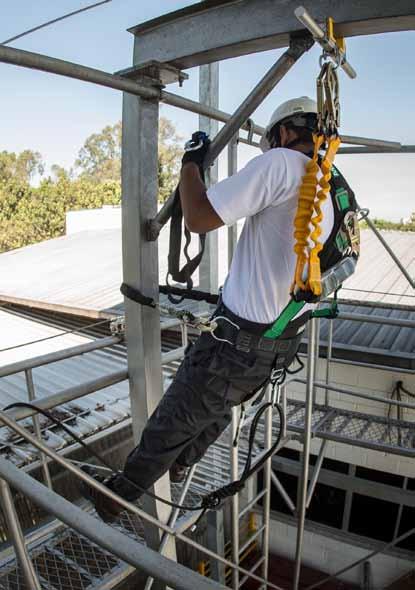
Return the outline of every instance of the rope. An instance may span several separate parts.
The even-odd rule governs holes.
[[[279,404],[274,404],[270,402],[261,406],[255,415],[250,428],[248,454],[246,462],[241,478],[235,482],[231,482],[208,494],[203,498],[199,506],[192,506],[184,504],[179,504],[167,500],[159,496],[140,486],[135,482],[127,477],[124,473],[119,471],[113,466],[97,451],[93,449],[85,442],[69,427],[60,420],[55,417],[52,413],[33,404],[25,402],[17,402],[4,407],[3,411],[10,410],[16,408],[28,408],[46,417],[53,423],[61,428],[111,472],[112,476],[117,475],[123,478],[126,482],[134,487],[141,495],[144,494],[173,508],[186,511],[202,512],[194,526],[196,526],[207,510],[212,509],[216,509],[222,502],[226,498],[237,493],[244,487],[245,481],[260,469],[264,464],[276,451],[281,440],[283,429],[284,431],[285,417],[283,411]],[[280,418],[280,429],[276,440],[261,460],[253,467],[251,466],[254,441],[259,421],[264,411],[272,406],[276,407]]]
[[[94,8],[104,4],[113,1],[111,0],[102,0],[96,3],[66,14],[62,16],[46,22],[25,31],[2,42],[3,45],[5,45],[23,37],[31,33],[46,27],[70,17]]]

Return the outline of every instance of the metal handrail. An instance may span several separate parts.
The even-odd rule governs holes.
[[[378,402],[389,405],[391,405],[413,409],[415,409],[415,403],[408,402],[396,400],[391,399],[364,393],[365,392],[356,392],[343,388],[334,385],[326,382],[314,381],[313,386],[318,388],[332,391],[351,396]],[[293,381],[298,383],[305,384],[308,382],[304,379],[300,378],[294,378]]]
[[[236,568],[242,573],[262,583],[267,583],[269,587],[278,590],[283,590],[278,586],[236,564],[217,554],[166,524],[161,522],[132,503],[124,499],[69,461],[65,459],[58,453],[39,440],[13,420],[6,412],[0,410],[0,421],[33,446],[90,486],[116,502],[125,509],[131,512],[167,533],[211,557],[232,568]],[[28,475],[21,472],[11,463],[0,457],[0,475],[9,482],[8,476],[1,467],[3,465],[10,465],[10,469],[29,477]],[[71,524],[75,529],[88,536],[80,525],[82,520],[77,517],[75,525]],[[24,486],[23,492],[31,499],[32,495],[26,491],[32,489],[29,484]],[[47,504],[45,509],[60,518],[59,514]],[[39,483],[45,497],[47,492],[59,497]],[[90,538],[107,548],[99,539],[99,534],[97,542],[95,536]],[[22,489],[14,481],[10,481],[15,488]],[[92,519],[92,530],[97,523],[97,519]],[[124,536],[122,542],[126,545]],[[61,519],[68,524],[66,519]]]
[[[122,341],[122,337],[118,336],[109,336],[111,337],[102,338],[76,346],[42,355],[19,361],[4,366],[0,368],[0,378],[8,376],[30,369],[32,369],[86,353],[105,348],[118,344]]]
[[[114,554],[120,559],[151,576],[155,576],[171,587],[180,590],[193,590],[197,588],[201,590],[225,590],[224,586],[201,576],[196,572],[167,558],[150,548],[125,535],[116,529],[111,527],[47,488],[30,476],[24,473],[7,460],[0,458],[0,476],[16,489],[20,491],[47,512],[52,514],[67,525],[76,530],[95,543]]]

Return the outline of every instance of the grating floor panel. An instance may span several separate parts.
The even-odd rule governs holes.
[[[405,456],[415,457],[415,423],[395,420],[386,417],[372,416],[352,411],[339,409],[315,404],[313,410],[313,431],[315,435],[326,439],[380,451]],[[288,400],[287,409],[287,426],[289,430],[300,432],[304,431],[304,412],[305,406],[304,402],[293,400]]]

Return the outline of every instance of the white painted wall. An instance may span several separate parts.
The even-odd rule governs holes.
[[[99,209],[91,209],[67,212],[66,217],[66,235],[68,235],[87,230],[95,230],[114,229],[121,228],[121,207],[117,206],[104,206]]]
[[[303,564],[320,570],[331,575],[346,566],[370,553],[369,549],[355,546],[334,539],[328,538],[319,533],[305,531],[304,538]],[[388,555],[378,555],[371,559],[373,582],[373,590],[382,590],[388,585],[414,568],[413,562]],[[270,552],[292,559],[295,553],[296,537],[296,528],[284,522],[272,520],[270,528]],[[362,565],[340,576],[341,580],[357,584],[361,582]]]

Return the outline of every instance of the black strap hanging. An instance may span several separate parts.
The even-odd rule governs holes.
[[[193,287],[193,281],[191,277],[200,264],[204,253],[206,238],[206,234],[199,234],[200,247],[198,253],[195,257],[191,258],[189,254],[189,247],[191,243],[191,233],[184,224],[185,245],[183,251],[186,261],[183,267],[180,269],[180,260],[182,244],[182,238],[183,214],[180,197],[179,185],[175,192],[170,225],[169,249],[168,260],[168,270],[166,280],[168,286],[170,277],[177,283],[186,283],[186,289],[183,289],[178,300],[169,292],[168,297],[171,302],[177,304],[184,300],[189,294]],[[202,167],[198,167],[203,181],[204,181],[204,172]]]

